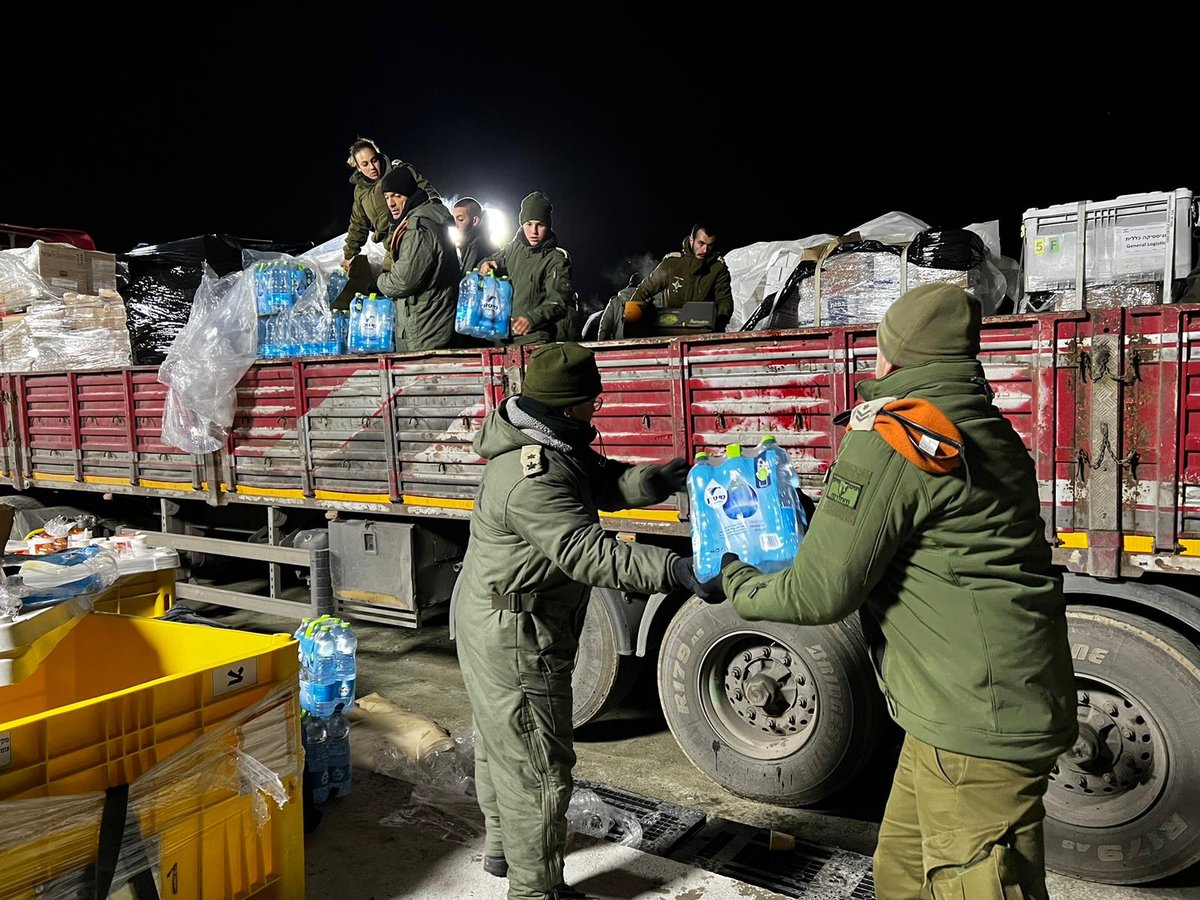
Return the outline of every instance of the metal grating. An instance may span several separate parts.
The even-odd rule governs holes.
[[[769,846],[770,831],[719,818],[707,820],[705,826],[669,854],[671,859],[790,897],[829,900],[875,900],[875,890],[869,856],[812,844],[797,839],[793,850],[771,850]]]
[[[707,819],[705,813],[577,778],[576,787],[592,790],[613,806],[637,816],[645,835],[640,850],[787,896],[812,900],[875,900],[871,857],[796,840],[794,850],[770,850],[770,831],[720,818]],[[623,831],[616,825],[606,839],[618,843],[623,836]]]
[[[702,811],[678,806],[651,798],[644,797],[590,781],[575,779],[576,787],[594,791],[608,804],[636,816],[643,829],[643,838],[637,849],[657,856],[668,856],[672,848],[704,823],[706,816]],[[624,835],[624,830],[615,824],[607,839],[618,843]]]

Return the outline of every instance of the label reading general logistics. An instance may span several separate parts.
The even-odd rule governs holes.
[[[1165,224],[1156,226],[1126,227],[1116,229],[1117,245],[1117,251],[1119,255],[1136,257],[1153,256],[1163,257],[1166,250],[1168,234]]]
[[[213,696],[219,696],[234,692],[258,683],[257,658],[249,658],[212,670],[212,680]]]
[[[8,766],[11,762],[11,737],[10,732],[0,733],[0,768]]]

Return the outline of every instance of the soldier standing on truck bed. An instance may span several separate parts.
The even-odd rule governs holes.
[[[668,549],[617,540],[600,526],[597,511],[651,506],[683,488],[689,466],[680,458],[663,465],[630,465],[601,457],[589,446],[597,434],[590,421],[600,404],[601,383],[593,352],[575,343],[538,347],[530,357],[521,396],[510,399],[486,418],[473,443],[477,453],[488,460],[476,499],[455,613],[457,651],[472,710],[476,737],[476,790],[486,823],[484,869],[491,874],[509,877],[509,900],[562,900],[584,896],[563,883],[567,807],[573,790],[572,673],[592,585],[649,593],[679,589],[703,593],[707,586],[696,584],[691,562]]]
[[[487,275],[494,269],[509,276],[513,290],[510,344],[523,344],[561,340],[568,337],[568,318],[577,303],[573,287],[571,262],[566,250],[558,245],[558,238],[552,227],[552,204],[543,193],[536,191],[524,197],[520,207],[520,228],[512,240],[498,252],[480,265],[480,274]]]
[[[1031,457],[1013,427],[996,408],[979,360],[981,312],[977,299],[958,287],[938,283],[909,290],[888,309],[878,329],[877,377],[857,387],[865,401],[848,414],[848,429],[793,567],[769,577],[727,553],[722,570],[724,590],[744,619],[809,624],[833,623],[859,610],[889,712],[906,733],[874,856],[874,879],[879,900],[927,896],[998,900],[1009,897],[1046,898],[1042,800],[1055,759],[1077,739],[1075,692],[1061,575],[1052,565]]]
[[[460,275],[457,254],[449,234],[453,220],[450,212],[440,200],[432,199],[418,185],[410,170],[399,166],[381,179],[382,192],[391,214],[392,230],[388,244],[392,262],[390,269],[378,277],[379,290],[396,301],[396,351],[415,352],[447,348],[453,345],[458,282]]]

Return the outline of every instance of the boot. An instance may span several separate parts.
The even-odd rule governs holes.
[[[501,878],[507,877],[508,871],[508,865],[505,856],[493,856],[485,855],[483,859],[483,868],[486,873],[493,876]]]
[[[550,900],[601,900],[593,895],[588,895],[564,883],[551,892],[550,896]]]

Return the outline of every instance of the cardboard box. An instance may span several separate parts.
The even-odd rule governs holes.
[[[85,294],[97,294],[101,289],[116,290],[115,256],[111,254],[85,250],[69,245],[37,242],[37,272],[48,285],[67,291],[74,291]]]

